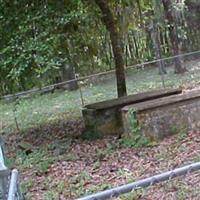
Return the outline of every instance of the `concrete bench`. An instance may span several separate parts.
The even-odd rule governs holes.
[[[151,100],[163,97],[171,96],[174,95],[179,94],[183,91],[180,89],[165,89],[161,90],[157,90],[128,96],[109,100],[96,103],[87,105],[83,107],[82,112],[87,132],[88,131],[93,132],[97,132],[103,135],[108,135],[112,134],[119,135],[123,133],[123,129],[121,115],[121,110],[124,106],[141,102],[145,102]]]

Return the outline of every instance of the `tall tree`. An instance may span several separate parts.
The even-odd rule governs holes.
[[[116,75],[117,83],[117,89],[118,97],[126,96],[127,95],[126,84],[125,74],[124,67],[124,63],[123,58],[121,45],[120,38],[118,31],[116,27],[114,18],[108,4],[107,0],[95,0],[95,2],[98,6],[100,9],[102,13],[102,20],[106,27],[106,28],[110,34],[110,37],[113,51],[115,62]]]
[[[157,58],[158,60],[159,74],[166,74],[167,72],[164,66],[164,62],[160,59],[162,59],[161,50],[160,40],[159,35],[157,22],[156,24],[155,20],[152,20],[148,28],[149,32],[150,30],[151,37],[155,51],[156,60]]]
[[[171,43],[171,48],[173,52],[174,55],[179,55],[181,53],[179,44],[179,40],[177,34],[177,29],[173,12],[173,5],[171,0],[162,0],[163,5],[164,9],[165,17],[166,17],[169,28],[169,35]],[[181,74],[185,72],[186,70],[186,69],[182,64],[181,59],[180,57],[176,57],[174,61],[175,61],[175,73],[179,73]]]
[[[70,91],[78,89],[78,84],[76,80],[73,80],[76,78],[75,73],[75,68],[76,64],[72,59],[69,54],[68,57],[68,61],[67,63],[63,63],[63,65],[61,67],[61,80],[64,81],[72,81],[70,82],[62,87],[62,88],[66,89]]]
[[[156,59],[158,59],[159,74],[166,74],[167,72],[162,59],[162,55],[161,40],[161,35],[160,33],[162,29],[163,25],[163,15],[161,10],[162,8],[160,2],[160,0],[153,0],[152,3],[152,8],[153,13],[152,18],[152,20],[150,15],[149,18],[151,19],[149,27],[149,29],[154,48]]]

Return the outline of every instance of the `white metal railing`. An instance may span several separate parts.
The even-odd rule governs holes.
[[[155,184],[161,182],[168,180],[170,180],[173,178],[184,175],[188,175],[187,174],[197,170],[200,170],[200,162],[196,162],[196,163],[191,164],[183,167],[177,168],[173,170],[162,173],[151,177],[140,180],[135,182],[120,186],[110,189],[100,192],[90,195],[89,195],[85,197],[79,198],[76,200],[103,200],[108,199],[119,196],[119,195],[131,192],[136,190],[140,188],[144,188]]]
[[[19,185],[19,178],[18,171],[15,169],[12,170],[12,171],[7,168],[5,164],[5,159],[3,145],[3,141],[1,137],[0,139],[0,199],[3,200],[24,200],[24,198],[20,190]]]

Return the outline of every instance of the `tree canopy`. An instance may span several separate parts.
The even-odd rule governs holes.
[[[94,1],[68,0],[57,1],[51,0],[34,1],[20,0],[22,1],[0,0],[0,35],[1,39],[0,44],[0,93],[1,95],[29,89],[35,86],[39,87],[51,83],[55,83],[59,77],[69,79],[73,79],[75,72],[83,76],[97,72],[109,70],[115,68],[115,61],[116,57],[112,44],[112,39],[109,34],[108,26],[105,26],[105,21],[102,21],[102,11]],[[157,0],[118,1],[117,0],[108,1],[108,6],[113,16],[118,34],[121,42],[120,47],[125,65],[140,63],[148,60],[152,60],[157,57],[151,35],[148,28],[153,19],[155,23],[160,45],[160,52],[163,57],[179,53],[197,50],[199,48],[200,38],[199,30],[200,5],[199,0],[185,0],[178,3],[174,0],[163,0],[163,5]],[[68,68],[74,72],[69,76],[65,77],[61,74],[70,72],[65,70],[67,65],[72,66]],[[169,21],[169,13],[165,3],[167,3],[171,10],[171,17],[173,17],[173,22]],[[185,72],[179,67],[180,71],[176,67],[175,72],[180,73]],[[177,28],[170,29],[172,26]],[[175,37],[176,43],[173,42]]]

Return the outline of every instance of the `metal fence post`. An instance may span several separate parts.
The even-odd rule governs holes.
[[[11,174],[10,183],[8,195],[8,200],[16,200],[15,196],[16,197],[17,190],[18,178],[18,172],[15,168],[14,170],[12,170]]]

